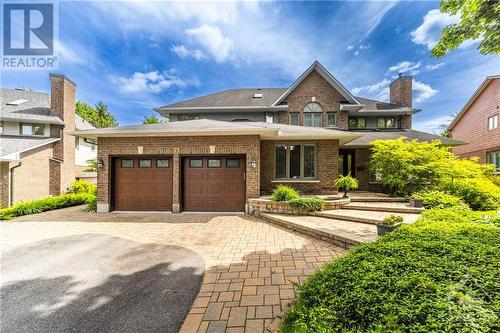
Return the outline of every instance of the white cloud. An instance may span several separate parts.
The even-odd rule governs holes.
[[[431,64],[427,65],[424,67],[424,71],[432,71],[440,68],[446,64],[444,63],[439,63],[437,64]]]
[[[186,30],[186,34],[195,39],[199,43],[204,46],[207,50],[214,58],[218,62],[224,62],[228,59],[231,50],[233,46],[233,42],[230,38],[223,35],[221,29],[217,26],[212,26],[207,24],[203,24],[197,28],[189,29]]]
[[[205,58],[205,57],[202,51],[198,49],[189,49],[184,45],[172,45],[170,49],[170,50],[181,58],[184,59],[190,57],[192,57],[198,60]]]
[[[437,94],[438,90],[433,89],[429,84],[427,84],[414,80],[413,81],[413,90],[416,94],[416,96],[413,101],[418,103],[429,99],[435,95]]]
[[[416,30],[411,33],[412,41],[417,44],[424,45],[430,50],[436,45],[440,38],[442,29],[447,25],[454,24],[459,22],[459,16],[452,16],[446,13],[441,13],[439,9],[433,9],[428,12],[424,17],[423,22]]]
[[[348,50],[350,50],[354,49],[354,45],[349,45],[345,48]]]
[[[444,124],[449,124],[452,118],[451,116],[438,116],[438,117],[422,120],[418,120],[414,121],[413,128],[416,130],[432,133],[439,134],[442,130],[441,126]]]
[[[388,100],[389,92],[389,85],[391,82],[389,79],[385,78],[384,79],[371,85],[367,85],[358,87],[356,87],[351,90],[353,94],[357,95],[361,94],[365,94],[369,97],[374,98],[378,100]]]
[[[74,45],[69,45],[60,41],[56,41],[57,45],[56,46],[57,50],[62,61],[70,63],[81,64],[85,64],[87,63],[86,59],[82,56],[83,52],[83,49],[79,46],[77,51],[75,51],[77,47]]]
[[[158,93],[174,86],[183,87],[187,85],[187,82],[178,77],[173,70],[160,73],[159,71],[144,72],[136,72],[129,77],[115,76],[110,77],[111,81],[116,85],[121,92],[128,93],[140,93],[144,92],[149,93]]]
[[[356,56],[360,54],[361,51],[365,50],[370,49],[371,45],[369,44],[363,45],[365,44],[360,44],[356,50],[353,54]]]
[[[415,75],[419,73],[420,72],[419,68],[421,67],[421,61],[420,61],[416,63],[408,61],[403,61],[395,65],[388,68],[389,73],[408,73],[411,75]]]

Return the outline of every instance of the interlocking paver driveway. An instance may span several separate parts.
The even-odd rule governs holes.
[[[333,257],[341,255],[344,250],[328,243],[286,230],[251,217],[197,214],[142,213],[121,213],[99,214],[85,213],[79,206],[57,211],[19,218],[13,221],[0,223],[2,252],[11,247],[55,237],[94,233],[147,244],[162,244],[187,248],[200,254],[205,261],[206,271],[200,291],[182,327],[180,332],[262,332],[276,324],[274,320],[284,311],[295,296],[294,283],[303,281],[318,268]]]

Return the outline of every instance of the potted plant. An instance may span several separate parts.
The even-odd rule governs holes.
[[[409,200],[410,206],[418,208],[423,208],[423,198],[421,194],[417,193],[413,193]]]
[[[346,176],[342,176],[337,179],[334,184],[335,188],[338,190],[342,189],[344,192],[343,198],[347,198],[348,197],[347,192],[348,194],[348,191],[357,189],[359,185],[358,180],[352,177],[351,177],[350,173]]]
[[[391,231],[400,226],[403,222],[403,217],[398,215],[388,215],[382,222],[377,224],[377,234],[380,236],[386,233]]]

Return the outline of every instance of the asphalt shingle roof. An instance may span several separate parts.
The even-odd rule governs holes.
[[[10,136],[2,135],[0,138],[1,143],[0,146],[0,159],[15,159],[14,155],[23,152],[28,151],[37,147],[52,143],[60,140],[60,138],[34,137]]]
[[[13,89],[0,89],[0,116],[3,120],[20,121],[35,121],[44,123],[63,124],[63,121],[58,117],[51,114],[50,101],[50,95],[46,93],[27,90]],[[19,105],[9,105],[7,104],[20,99],[26,99],[28,101]]]
[[[411,140],[415,139],[421,141],[432,141],[436,140],[440,141],[445,145],[450,145],[450,146],[463,144],[464,142],[442,137],[442,136],[414,130],[404,130],[382,131],[370,131],[348,131],[353,133],[362,134],[362,136],[347,143],[346,146],[356,147],[357,146],[361,147],[364,146],[370,146],[372,142],[376,140],[393,139],[397,139],[403,137]]]

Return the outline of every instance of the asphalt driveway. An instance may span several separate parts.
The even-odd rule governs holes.
[[[177,332],[190,309],[202,283],[205,265],[202,257],[192,250],[180,246],[143,243],[103,234],[78,234],[26,243],[3,252],[1,257],[0,322],[0,332],[154,332]]]

